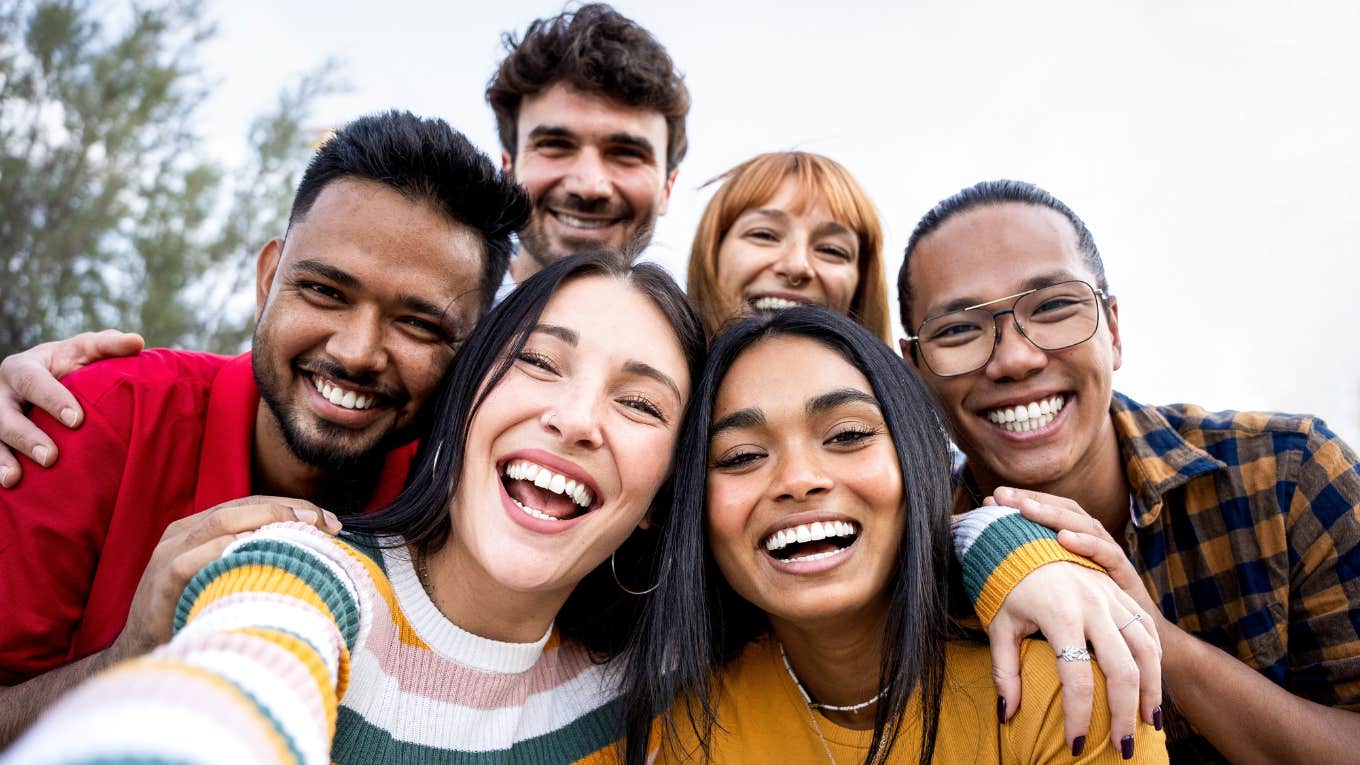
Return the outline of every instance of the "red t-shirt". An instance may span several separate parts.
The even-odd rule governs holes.
[[[23,458],[23,478],[13,490],[0,490],[0,685],[13,685],[106,648],[123,629],[139,579],[166,527],[173,521],[251,493],[251,455],[258,398],[249,354],[233,357],[174,350],[150,350],[133,357],[104,361],[81,369],[62,380],[83,406],[86,421],[73,431],[36,409],[33,420],[58,444],[59,460],[47,470]],[[415,450],[414,442],[390,452],[370,507],[391,501],[400,490]]]

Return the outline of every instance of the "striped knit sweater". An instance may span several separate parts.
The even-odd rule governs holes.
[[[148,656],[122,665],[82,686],[54,708],[6,756],[16,762],[357,763],[580,763],[612,761],[622,721],[612,685],[580,646],[559,640],[554,630],[533,644],[505,644],[469,634],[442,617],[421,587],[404,547],[378,550],[371,540],[351,537],[348,544],[299,522],[272,525],[237,543],[193,579],[178,606],[175,640]]]
[[[266,763],[613,763],[622,725],[616,687],[579,645],[561,642],[553,631],[531,645],[500,643],[467,633],[443,617],[422,589],[404,546],[390,549],[365,538],[334,539],[306,524],[283,522],[242,538],[192,580],[178,606],[175,639],[146,657],[114,667],[66,696],[0,759],[1,763]],[[1026,521],[1015,510],[991,507],[956,517],[953,526],[954,547],[963,564],[965,585],[985,626],[1016,582],[1039,565],[1061,559],[1096,567],[1061,548],[1053,532]]]

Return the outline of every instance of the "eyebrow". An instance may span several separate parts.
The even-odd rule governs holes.
[[[857,238],[859,237],[851,228],[839,222],[833,220],[824,222],[813,230],[813,235],[842,234]],[[776,208],[760,208],[746,211],[742,216],[751,215],[768,217],[786,221],[792,217],[787,211]]]
[[[875,397],[863,391],[851,388],[842,388],[815,397],[807,402],[805,409],[808,416],[815,416],[849,403],[860,403],[869,405],[876,409],[881,409],[879,402]]]
[[[624,372],[650,378],[668,387],[673,393],[678,401],[683,399],[677,383],[668,375],[647,363],[635,360],[629,360],[623,366]],[[557,338],[575,348],[579,343],[579,332],[563,326],[540,323],[533,328],[533,332],[540,332]]]
[[[1022,283],[1016,293],[1024,292],[1049,286],[1063,282],[1076,280],[1080,278],[1067,270],[1055,270],[1031,278]],[[973,296],[966,295],[932,308],[925,318],[934,318],[946,313],[967,309],[990,301]]]
[[[766,421],[764,414],[759,408],[749,407],[731,413],[715,421],[710,428],[708,435],[712,438],[727,430],[752,428],[764,425]]]
[[[352,288],[360,286],[359,281],[349,273],[331,265],[319,261],[308,259],[302,259],[293,262],[290,272],[304,271],[327,279],[339,285]]]

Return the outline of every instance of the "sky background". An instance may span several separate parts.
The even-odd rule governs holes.
[[[1211,408],[1264,409],[1317,413],[1354,445],[1360,442],[1360,321],[1354,308],[1360,229],[1360,99],[1355,94],[1360,65],[1360,3],[1114,1],[766,2],[615,2],[667,46],[691,88],[690,149],[648,255],[682,280],[692,233],[712,189],[699,189],[706,180],[760,151],[800,149],[822,153],[846,165],[876,201],[885,223],[890,283],[913,225],[935,202],[976,181],[1007,176],[1036,182],[1072,206],[1094,232],[1120,309],[1125,365],[1115,376],[1115,387],[1146,403],[1195,402]],[[220,82],[204,111],[204,132],[216,157],[230,162],[244,155],[248,120],[271,106],[281,88],[330,59],[350,88],[319,102],[314,121],[318,129],[393,106],[446,119],[495,158],[500,151],[483,88],[502,55],[500,35],[562,9],[554,2],[283,2],[210,0],[208,11],[220,29],[203,62]]]

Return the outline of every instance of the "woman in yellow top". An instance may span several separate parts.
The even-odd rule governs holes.
[[[716,339],[681,436],[675,476],[676,501],[663,533],[660,582],[629,659],[625,708],[631,710],[630,758],[640,760],[648,713],[675,703],[663,718],[660,761],[736,763],[1071,762],[1166,761],[1163,734],[1140,721],[1132,731],[1111,731],[1109,712],[1097,704],[1088,736],[1066,736],[1054,658],[1089,662],[1087,647],[1027,643],[1021,659],[1025,696],[1009,723],[999,723],[987,649],[952,626],[948,611],[961,592],[949,553],[949,456],[943,419],[920,381],[884,344],[847,318],[821,309],[797,308],[740,321]]]

